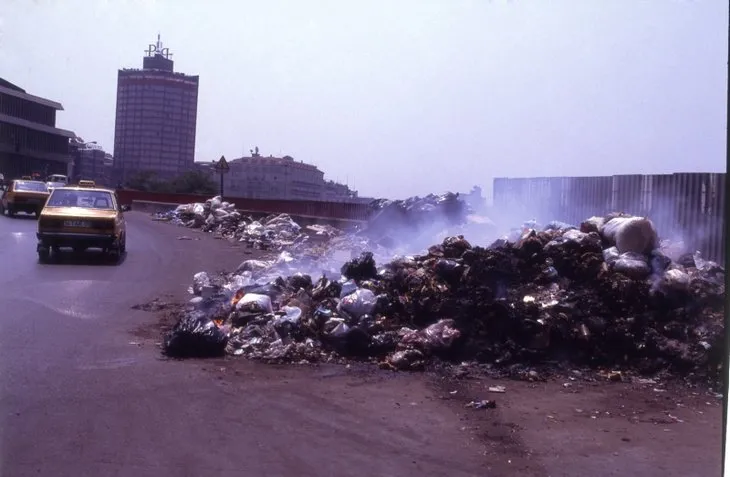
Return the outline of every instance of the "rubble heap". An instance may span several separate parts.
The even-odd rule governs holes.
[[[436,222],[443,225],[452,226],[463,224],[467,222],[467,216],[472,212],[469,206],[455,193],[448,192],[440,195],[430,194],[422,198],[417,196],[402,200],[378,199],[369,204],[370,216],[367,226],[362,230],[362,234],[374,239],[385,239],[394,240],[405,235],[412,238],[412,234],[429,228]]]
[[[646,219],[621,215],[590,218],[579,227],[553,223],[541,230],[526,228],[516,237],[498,240],[487,248],[474,247],[462,236],[449,237],[420,256],[399,257],[378,268],[369,251],[342,265],[340,279],[324,276],[318,279],[299,273],[269,281],[257,281],[252,269],[213,279],[203,272],[194,277],[192,308],[164,340],[165,353],[180,357],[229,353],[275,362],[331,360],[335,357],[372,359],[393,369],[418,369],[434,358],[444,360],[474,360],[500,365],[554,363],[625,368],[651,373],[667,370],[678,374],[715,375],[722,361],[723,340],[724,268],[695,254],[684,254],[674,262],[662,252],[653,224]]]
[[[214,197],[202,203],[183,204],[171,211],[156,214],[157,220],[163,220],[186,227],[199,229],[229,239],[245,242],[252,247],[258,249],[280,249],[291,246],[303,240],[309,235],[324,235],[328,237],[339,235],[339,231],[331,227],[321,226],[311,226],[304,230],[286,214],[271,215],[260,221],[256,220],[237,211],[234,204],[223,201],[221,197]]]

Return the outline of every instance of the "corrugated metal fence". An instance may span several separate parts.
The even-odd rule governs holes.
[[[498,215],[524,220],[535,219],[542,223],[556,220],[577,224],[589,217],[614,212],[622,212],[649,217],[653,220],[661,237],[684,241],[689,251],[698,250],[706,257],[719,262],[725,261],[725,249],[724,218],[726,173],[676,173],[663,175],[628,175],[593,177],[495,178],[493,186],[493,208]]]

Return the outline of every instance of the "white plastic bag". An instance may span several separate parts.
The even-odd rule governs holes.
[[[260,260],[246,260],[240,264],[236,271],[241,272],[249,271],[251,272],[263,270],[270,268],[273,264],[271,262]]]
[[[298,323],[302,315],[302,311],[299,307],[291,306],[285,306],[280,309],[285,313],[283,316],[278,316],[275,320],[275,324],[278,324],[286,322],[294,324]]]
[[[190,290],[192,294],[196,295],[200,295],[202,293],[202,289],[211,285],[211,280],[206,272],[202,271],[197,273],[193,276],[193,284]]]
[[[194,203],[196,204],[192,204],[192,213],[198,216],[204,217],[205,213],[205,209],[204,204],[200,203]]]
[[[671,290],[678,291],[687,291],[689,288],[691,280],[689,275],[683,271],[678,269],[669,269],[664,272],[660,284],[660,288],[667,291]]]
[[[358,285],[357,284],[354,280],[350,279],[342,284],[342,290],[341,288],[340,298],[343,298],[350,294],[354,292],[358,289]]]
[[[617,217],[608,221],[601,229],[601,235],[611,244],[616,246],[620,253],[632,252],[641,253],[648,253],[656,247],[658,240],[657,233],[653,223],[648,219],[641,217]]]
[[[338,309],[356,318],[360,317],[363,315],[372,313],[372,312],[375,307],[375,296],[373,292],[367,289],[363,289],[361,288],[346,296],[341,300],[338,306]]]
[[[233,276],[230,282],[223,287],[230,292],[236,292],[241,289],[245,287],[250,286],[255,284],[250,271],[243,271],[245,272]]]
[[[215,210],[221,207],[222,203],[222,199],[220,196],[216,196],[208,201],[210,204],[211,210]]]
[[[267,313],[273,312],[271,298],[267,295],[248,293],[241,298],[236,305],[236,310],[244,310],[256,312]]]
[[[620,258],[620,254],[615,246],[603,250],[603,259],[607,264],[611,265]]]

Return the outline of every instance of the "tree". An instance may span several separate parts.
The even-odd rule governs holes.
[[[215,183],[209,175],[200,171],[189,171],[169,181],[158,180],[154,171],[140,171],[129,178],[127,182],[127,187],[138,190],[150,192],[169,193],[180,193],[191,194],[212,195],[217,193],[217,187]]]
[[[132,175],[126,182],[126,186],[133,189],[144,191],[154,191],[156,188],[156,175],[154,171],[150,171],[144,170],[145,171],[140,171]]]
[[[200,171],[189,171],[179,176],[172,181],[170,185],[172,190],[177,193],[182,193],[208,195],[212,195],[217,193],[217,187],[215,183],[209,175]]]

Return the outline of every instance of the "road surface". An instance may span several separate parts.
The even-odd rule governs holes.
[[[472,381],[465,383],[439,382],[422,374],[390,373],[336,366],[280,367],[260,365],[241,359],[185,362],[162,360],[154,339],[158,334],[138,332],[157,320],[154,314],[130,309],[161,295],[182,299],[194,272],[231,269],[248,256],[244,250],[195,231],[154,222],[136,211],[128,217],[128,254],[123,263],[113,266],[92,256],[66,256],[59,264],[37,264],[33,219],[0,218],[0,476],[134,476],[371,476],[607,476],[611,475],[702,476],[720,475],[721,401],[705,389],[667,389],[662,383],[643,386],[577,380],[540,383]],[[463,407],[470,399],[497,399],[498,409],[477,411]],[[492,384],[505,384],[508,393],[493,395],[486,390]],[[177,240],[183,235],[201,240]]]
[[[408,385],[400,394],[389,394],[389,380],[378,386],[358,386],[367,380],[341,376],[343,371],[323,369],[303,374],[284,369],[242,364],[236,368],[237,380],[220,379],[228,363],[161,361],[158,349],[149,343],[139,346],[130,332],[154,316],[129,308],[164,293],[180,294],[207,261],[221,267],[235,267],[244,257],[241,251],[206,237],[199,241],[175,240],[191,231],[153,222],[141,213],[128,213],[128,255],[121,265],[111,265],[89,258],[64,257],[59,264],[40,265],[36,260],[34,219],[0,217],[0,400],[0,475],[5,476],[270,476],[372,476],[439,475],[468,476],[481,474],[480,447],[459,431],[458,421],[423,398],[428,390]]]

